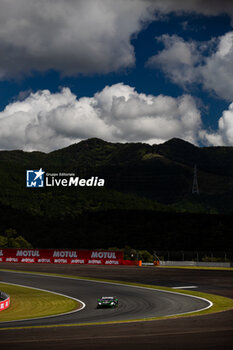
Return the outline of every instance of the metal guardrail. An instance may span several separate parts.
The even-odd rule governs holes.
[[[222,262],[204,262],[186,261],[160,261],[160,266],[187,266],[206,267],[219,267],[226,268],[233,267],[233,264],[229,262],[226,263]]]
[[[223,251],[184,251],[180,250],[175,251],[171,250],[156,250],[155,252],[161,261],[183,261],[185,262],[190,261],[199,262],[210,263],[208,262],[215,263],[233,263],[233,250]]]
[[[213,262],[204,262],[186,261],[160,261],[159,264],[142,262],[142,265],[140,266],[151,266],[155,265],[162,266],[182,266],[187,267],[191,266],[200,267],[215,267],[226,268],[233,267],[233,263],[229,263]]]

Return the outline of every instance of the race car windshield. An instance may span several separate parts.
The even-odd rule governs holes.
[[[111,297],[102,297],[101,300],[113,300],[115,298]]]

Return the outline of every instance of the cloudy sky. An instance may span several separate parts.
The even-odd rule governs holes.
[[[36,150],[48,152],[94,136],[113,142],[132,142],[161,143],[173,137],[178,137],[200,146],[233,146],[233,2],[228,0],[48,0],[0,0],[0,149],[22,149],[27,151]]]

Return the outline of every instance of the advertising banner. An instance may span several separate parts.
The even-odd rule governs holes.
[[[66,250],[58,249],[21,249],[9,248],[7,249],[0,249],[0,262],[23,263],[44,263],[48,264],[52,263],[59,264],[80,264],[103,265],[135,265],[136,262],[123,260],[123,251],[114,251],[92,250],[72,250],[64,249]]]
[[[0,311],[2,311],[6,309],[10,306],[10,297],[6,298],[8,299],[2,300],[0,298]]]

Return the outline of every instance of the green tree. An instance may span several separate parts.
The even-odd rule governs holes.
[[[32,248],[32,245],[25,239],[21,236],[16,237],[13,241],[13,247],[16,248],[24,248],[28,249]]]
[[[0,247],[3,248],[7,247],[7,238],[3,236],[0,236]]]
[[[4,236],[0,236],[0,247],[7,248],[32,248],[32,246],[25,238],[20,235],[20,236],[17,235],[17,231],[15,229],[9,228],[10,229],[6,229],[4,233]]]
[[[144,262],[153,262],[154,259],[152,254],[151,254],[146,250],[142,250],[138,251],[139,260],[142,260]]]
[[[18,236],[17,235],[17,231],[14,229],[10,228],[5,230],[5,235],[7,239],[7,244],[8,248],[14,247],[13,246],[14,237]]]

